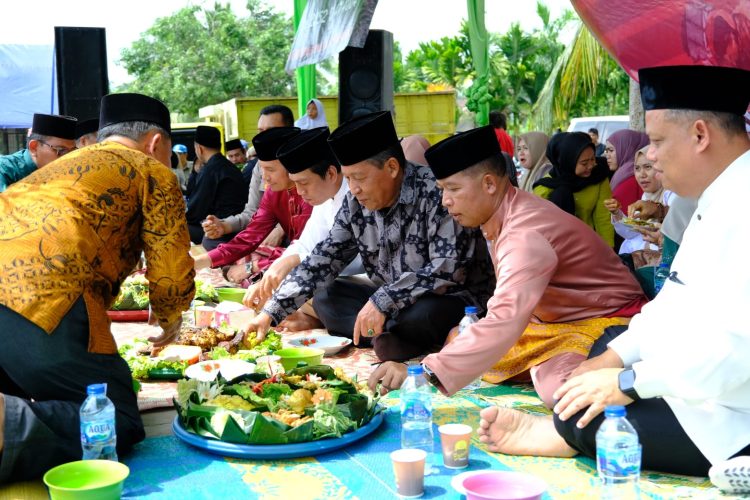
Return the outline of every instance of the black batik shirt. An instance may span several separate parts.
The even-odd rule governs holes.
[[[380,211],[371,211],[363,207],[351,193],[347,193],[328,236],[317,245],[309,256],[289,274],[263,309],[277,323],[296,310],[318,291],[331,285],[340,272],[359,254],[368,277],[379,287],[370,298],[376,308],[390,318],[395,318],[400,310],[414,304],[421,295],[428,293],[459,296],[469,305],[477,306],[482,310],[492,294],[495,282],[494,273],[485,240],[478,229],[464,228],[455,221],[441,204],[441,192],[429,167],[407,163],[399,199],[394,206]]]

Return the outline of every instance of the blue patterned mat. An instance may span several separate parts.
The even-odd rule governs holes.
[[[400,447],[400,418],[397,407],[398,401],[397,394],[384,400],[387,407],[385,421],[379,429],[361,441],[341,450],[311,458],[280,460],[244,460],[223,458],[202,452],[171,436],[150,438],[137,446],[135,452],[124,460],[132,470],[126,482],[123,498],[186,499],[196,498],[217,499],[250,498],[298,500],[309,499],[378,499],[396,498],[395,481],[389,454]],[[594,461],[587,459],[555,459],[532,457],[514,457],[488,452],[474,435],[468,468],[461,472],[443,467],[439,449],[439,439],[435,428],[434,473],[425,478],[425,498],[463,498],[451,485],[451,478],[467,470],[517,470],[533,474],[545,480],[550,487],[544,498],[565,499],[599,498]],[[496,386],[448,398],[435,394],[434,426],[459,422],[477,427],[479,409],[492,403],[533,412],[545,412],[534,392],[523,386]],[[712,488],[705,478],[693,478],[643,472],[642,498],[720,498],[718,491]]]

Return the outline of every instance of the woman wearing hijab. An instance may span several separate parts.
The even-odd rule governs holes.
[[[627,129],[622,129],[610,135],[606,142],[605,155],[611,173],[612,171],[610,185],[614,198],[618,201],[625,211],[629,205],[640,199],[643,193],[634,176],[634,163],[636,152],[649,144],[649,139],[645,133]]]
[[[535,183],[533,192],[543,198],[547,199],[567,212],[573,214],[595,230],[610,247],[614,247],[614,230],[610,220],[610,215],[602,202],[612,197],[608,176],[607,162],[602,158],[595,156],[595,148],[589,135],[583,132],[574,132],[570,133],[558,133],[551,138],[547,147],[546,154],[553,166],[549,174]]]
[[[672,192],[663,188],[661,181],[656,175],[652,162],[645,157],[649,146],[645,146],[637,152],[635,157],[634,176],[643,193],[641,200],[654,202],[669,207],[672,196]],[[644,240],[643,234],[626,225],[622,221],[625,215],[619,202],[615,198],[604,201],[605,206],[610,212],[613,225],[615,230],[624,240],[619,250],[619,254],[627,254],[637,250],[647,249],[658,251],[659,247]]]
[[[522,173],[519,180],[519,187],[528,192],[533,192],[533,185],[550,171],[552,166],[545,154],[546,149],[550,138],[544,133],[535,131],[522,134],[519,139],[517,150],[517,158],[523,169]]]
[[[323,105],[320,100],[313,98],[307,103],[306,110],[306,114],[294,122],[294,125],[303,130],[307,130],[315,128],[328,126]]]

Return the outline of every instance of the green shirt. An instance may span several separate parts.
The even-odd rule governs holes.
[[[37,167],[32,158],[28,149],[23,149],[10,155],[0,156],[0,192],[6,191],[7,187],[29,175],[37,169]]]
[[[574,193],[575,211],[575,215],[597,232],[610,247],[614,247],[614,228],[611,222],[610,212],[604,207],[603,201],[612,197],[609,180],[605,179],[601,183],[588,186],[581,190]],[[548,199],[554,189],[540,185],[534,188],[533,192],[544,199]]]

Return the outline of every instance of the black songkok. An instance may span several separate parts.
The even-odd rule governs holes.
[[[501,150],[493,127],[488,125],[451,136],[435,144],[425,151],[425,157],[436,178],[440,180],[464,170],[493,156],[501,155]]]

